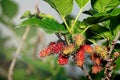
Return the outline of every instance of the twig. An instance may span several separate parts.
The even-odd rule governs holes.
[[[55,33],[59,40],[62,41],[63,41],[59,33]]]
[[[88,80],[92,80],[91,76],[89,75],[84,67],[85,66],[81,67],[81,68],[86,76],[88,77]]]
[[[24,34],[23,35],[22,39],[19,46],[16,51],[15,57],[13,58],[8,71],[8,80],[12,80],[13,70],[15,66],[16,60],[17,57],[22,49],[24,43],[27,37],[28,33],[30,29],[30,27],[27,27]]]

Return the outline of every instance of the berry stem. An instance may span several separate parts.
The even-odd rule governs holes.
[[[55,33],[56,37],[57,36],[60,41],[63,41],[59,33]]]
[[[92,25],[88,26],[80,33],[83,34],[84,34],[88,28],[90,28]]]
[[[64,37],[64,38],[67,45],[69,45],[69,42],[65,34]]]

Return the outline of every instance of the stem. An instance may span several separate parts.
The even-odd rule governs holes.
[[[73,31],[73,29],[80,15],[82,14],[83,10],[87,4],[88,4],[90,0],[80,9],[80,10],[76,18],[75,19],[75,20],[71,28],[71,31]]]
[[[89,26],[85,28],[81,33],[82,34],[84,34],[84,31],[85,33],[87,29],[91,27],[92,26]]]
[[[62,15],[62,19],[65,24],[66,27],[69,32],[71,33],[70,29],[64,17]]]
[[[63,41],[59,33],[55,33],[59,40],[62,41]]]
[[[83,9],[82,7],[78,14],[76,18],[75,19],[75,20],[71,28],[72,32],[73,30],[73,29],[80,15],[82,14]]]
[[[13,58],[8,71],[8,80],[12,80],[13,70],[15,66],[16,60],[17,57],[22,49],[22,48],[27,37],[28,33],[30,29],[30,27],[27,27],[24,33],[21,41],[19,46],[16,51],[15,57]]]
[[[66,45],[69,45],[69,42],[65,34],[64,36],[64,40],[65,38]]]
[[[81,67],[81,68],[86,76],[88,77],[88,80],[92,80],[91,76],[89,75],[84,67]]]

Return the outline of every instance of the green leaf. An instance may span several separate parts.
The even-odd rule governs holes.
[[[116,16],[120,14],[120,8],[116,8],[109,14],[112,16]]]
[[[84,20],[85,23],[90,24],[95,24],[99,23],[103,21],[105,21],[111,18],[110,17],[109,15],[104,16],[100,15],[96,15],[96,16],[89,17],[85,19]]]
[[[24,13],[21,17],[21,19],[26,18],[28,18],[32,15],[30,11],[28,11],[24,12]]]
[[[97,10],[98,12],[103,13],[107,12],[108,11],[117,7],[120,3],[120,1],[118,0],[95,0],[97,1],[93,0],[94,3],[92,4],[93,8]]]
[[[55,4],[54,4],[53,0],[43,0],[48,3],[52,8],[57,9]]]
[[[49,0],[43,0],[46,1],[50,6],[51,4],[51,8],[52,7],[60,13],[60,15],[65,16],[66,16],[71,13],[73,6],[73,0],[51,0],[47,1]]]
[[[93,15],[97,13],[94,9],[89,9],[91,10],[83,11],[84,14],[90,15]]]
[[[20,24],[17,26],[36,26],[41,28],[48,33],[61,32],[65,32],[66,31],[63,25],[59,23],[52,19],[48,18],[42,18],[42,19],[35,17],[31,17],[33,18],[30,18],[24,21]]]
[[[116,64],[116,68],[113,70],[117,71],[120,70],[120,58],[119,56],[115,62]]]
[[[2,14],[7,16],[8,18],[12,18],[17,14],[18,10],[18,5],[14,2],[10,0],[2,0],[1,3],[2,10]]]
[[[89,39],[97,40],[102,39],[109,37],[111,40],[111,34],[108,28],[107,28],[103,26],[97,25],[95,25],[91,27],[86,31],[86,38]]]
[[[110,29],[112,32],[114,36],[113,39],[115,37],[117,33],[120,29],[120,15],[113,17],[110,19],[110,26],[109,24]]]
[[[120,30],[120,23],[115,29],[113,32],[115,36],[117,35]]]
[[[82,8],[87,4],[89,0],[75,0],[79,7]]]
[[[40,12],[39,17],[45,18],[49,18],[54,19],[54,17],[53,16],[48,14],[41,13]]]

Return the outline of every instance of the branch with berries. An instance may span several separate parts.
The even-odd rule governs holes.
[[[98,45],[94,45],[94,47],[92,47],[92,46],[85,43],[85,39],[86,40],[84,35],[80,34],[76,34],[74,35],[73,35],[71,43],[70,41],[69,44],[65,44],[67,43],[66,40],[61,40],[61,38],[58,38],[60,39],[56,42],[51,42],[48,46],[48,47],[41,51],[40,52],[39,54],[41,58],[43,58],[50,55],[58,55],[58,64],[60,65],[64,65],[68,63],[69,61],[69,57],[72,56],[74,63],[75,61],[76,66],[80,67],[88,78],[88,80],[92,80],[91,76],[87,73],[87,70],[86,72],[83,66],[85,61],[85,55],[88,54],[91,56],[91,59],[93,63],[93,65],[91,69],[92,69],[92,73],[95,74],[99,73],[103,68],[102,68],[103,66],[102,61],[104,61],[106,59],[107,55],[107,50],[104,46],[104,49],[103,46]],[[61,37],[60,34],[59,37]]]

